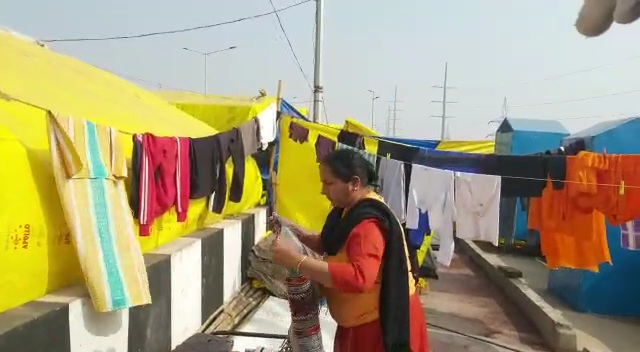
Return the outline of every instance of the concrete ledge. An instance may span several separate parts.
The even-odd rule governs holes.
[[[490,280],[503,290],[508,298],[514,301],[523,312],[535,325],[549,346],[556,352],[578,352],[577,336],[573,326],[558,312],[550,306],[520,278],[509,278],[498,269],[505,264],[497,258],[486,253],[471,241],[458,239],[458,248],[466,254],[486,273]]]
[[[0,351],[35,352],[168,352],[196,333],[202,324],[246,282],[246,259],[251,248],[266,232],[266,208],[257,208],[181,238],[144,255],[153,304],[110,313],[96,313],[84,285],[69,287],[0,314]]]

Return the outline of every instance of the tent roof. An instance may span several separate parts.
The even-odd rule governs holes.
[[[201,94],[199,93],[183,91],[170,91],[162,90],[154,92],[154,93],[166,101],[176,104],[218,105],[239,106],[250,106],[268,104],[275,101],[276,97],[256,97],[244,96]]]
[[[565,128],[563,124],[556,120],[531,119],[517,118],[512,118],[508,117],[501,123],[497,130],[499,132],[509,132],[516,131],[535,132],[560,133],[569,134],[569,131]]]
[[[567,137],[567,139],[590,137],[598,135],[618,127],[623,125],[629,122],[640,118],[636,117],[630,117],[632,118],[621,119],[601,122],[594,125],[590,127],[573,134]]]
[[[28,39],[0,30],[0,65],[3,69],[0,84],[0,92],[16,100],[20,100],[62,114],[85,118],[99,124],[108,125],[127,132],[149,132],[159,135],[176,135],[196,137],[214,134],[216,130],[175,108],[150,92],[108,72],[82,62],[74,58],[62,55],[39,45]],[[28,129],[37,126],[45,126],[45,118],[18,127],[17,122],[12,123],[16,129],[24,129],[25,135],[29,135]],[[10,105],[0,99],[0,109],[4,107],[9,110],[18,103]],[[16,114],[15,109],[8,114]]]

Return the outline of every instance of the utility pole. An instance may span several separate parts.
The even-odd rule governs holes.
[[[503,105],[502,105],[500,117],[496,119],[494,119],[488,122],[488,125],[492,125],[490,124],[495,123],[501,124],[508,116],[508,108],[507,97],[504,97],[503,101]],[[486,135],[486,138],[491,137],[495,137],[495,130],[490,133]]]
[[[389,102],[393,103],[393,105],[392,112],[393,110],[392,119],[392,125],[391,123],[392,130],[392,136],[395,137],[397,136],[397,122],[398,118],[397,117],[397,112],[399,111],[403,111],[397,108],[397,104],[402,102],[403,101],[398,101],[398,97],[397,96],[398,92],[398,88],[396,84],[394,92],[394,100]]]
[[[385,129],[386,127],[385,136],[389,136],[390,134],[391,115],[391,106],[388,106],[388,112],[386,120],[386,124]]]
[[[376,100],[381,97],[377,96],[376,97],[375,91],[371,90],[366,90],[371,93],[371,128],[375,130],[374,123],[375,123],[374,119],[375,101]]]
[[[402,103],[402,101],[398,100],[398,86],[396,86],[393,95],[393,100],[389,102],[394,104],[393,105],[393,110],[392,108],[393,113],[391,119],[391,130],[393,134],[393,138],[398,136],[397,124],[398,120],[398,111],[403,111],[399,109],[398,108],[398,103]]]
[[[233,50],[237,48],[237,46],[232,46],[230,47],[218,50],[206,52],[203,52],[185,47],[182,48],[183,50],[198,54],[202,56],[203,56],[204,62],[204,73],[203,77],[204,83],[204,87],[203,91],[206,96],[207,92],[207,74],[208,76],[207,62],[210,55],[230,50]]]
[[[321,105],[323,98],[323,88],[321,79],[322,69],[321,71],[323,35],[323,11],[324,5],[323,0],[316,0],[315,37],[314,73],[313,102],[313,121],[317,123],[320,119]]]
[[[442,112],[441,116],[433,115],[429,117],[437,117],[441,118],[441,140],[445,140],[446,118],[453,118],[453,116],[447,116],[446,112],[447,104],[453,104],[458,102],[447,101],[447,89],[455,89],[455,87],[448,87],[448,63],[445,63],[444,77],[444,81],[443,86],[433,86],[433,88],[443,89],[443,97],[441,101],[433,100],[430,102],[435,103],[442,103]]]

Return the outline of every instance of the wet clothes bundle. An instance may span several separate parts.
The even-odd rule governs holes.
[[[148,236],[154,220],[171,208],[175,206],[178,222],[185,222],[188,209],[190,182],[190,163],[189,156],[190,142],[188,138],[172,137],[159,137],[146,133],[133,135],[132,182],[132,194],[130,198],[130,204],[134,212],[135,217],[139,220],[141,236]]]
[[[234,166],[229,194],[229,201],[238,203],[242,199],[245,171],[245,155],[241,131],[237,128],[228,131],[211,136],[191,139],[191,180],[190,199],[196,199],[211,196],[209,204],[209,210],[220,214],[225,204],[227,187],[225,163],[230,157]]]

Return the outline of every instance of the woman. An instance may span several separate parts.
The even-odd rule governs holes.
[[[340,149],[326,156],[320,164],[320,176],[322,183],[322,192],[333,205],[320,235],[311,234],[292,224],[287,223],[306,246],[318,253],[326,254],[326,260],[313,259],[295,252],[284,239],[276,239],[273,246],[273,260],[279,264],[295,269],[322,285],[330,313],[338,324],[333,351],[349,352],[425,352],[429,350],[425,318],[410,268],[407,245],[401,225],[391,211],[377,194],[372,191],[371,186],[376,180],[374,168],[360,153],[347,149]]]

